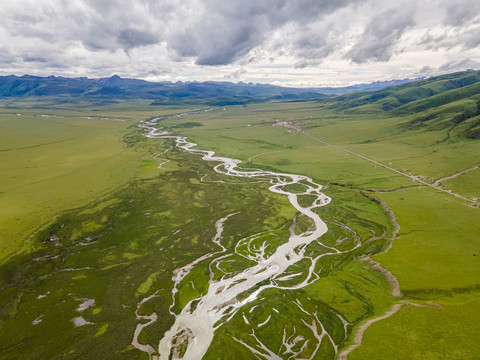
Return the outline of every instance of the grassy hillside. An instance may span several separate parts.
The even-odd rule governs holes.
[[[328,100],[330,108],[346,112],[350,114],[383,113],[387,116],[402,117],[404,129],[420,128],[424,130],[446,128],[452,131],[447,136],[456,135],[476,139],[480,138],[480,71],[470,71],[440,76],[386,88],[378,91],[341,96]]]
[[[441,93],[465,87],[476,83],[480,81],[480,71],[469,71],[456,73],[434,77],[389,87],[376,91],[364,93],[357,93],[345,95],[333,98],[334,103],[333,107],[340,109],[361,110],[374,110],[389,111],[409,103],[434,96]],[[463,94],[470,96],[475,94],[475,90]],[[431,106],[437,106],[433,102]]]

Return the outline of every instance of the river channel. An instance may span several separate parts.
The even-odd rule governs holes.
[[[314,182],[308,176],[251,169],[241,169],[240,160],[226,157],[215,156],[215,152],[196,149],[197,144],[188,141],[186,137],[173,135],[161,129],[158,124],[159,118],[155,118],[142,124],[148,138],[173,139],[177,147],[192,154],[199,155],[203,160],[216,163],[213,168],[217,173],[227,176],[262,180],[270,183],[269,190],[287,197],[292,206],[300,213],[309,218],[313,224],[309,230],[299,234],[295,234],[295,218],[290,229],[290,236],[287,242],[277,247],[273,253],[267,256],[261,246],[252,248],[250,254],[240,253],[235,247],[235,252],[254,261],[255,265],[235,274],[228,274],[214,281],[212,269],[208,291],[205,295],[191,301],[177,314],[170,312],[176,318],[173,326],[167,331],[157,346],[138,343],[138,336],[144,327],[158,320],[155,313],[150,316],[137,316],[137,320],[150,320],[138,324],[133,343],[139,349],[148,353],[153,360],[175,359],[179,357],[174,344],[188,344],[182,358],[186,360],[199,360],[205,355],[213,339],[216,330],[231,319],[243,306],[256,300],[266,288],[297,289],[308,285],[317,280],[318,276],[315,272],[315,266],[318,260],[324,256],[341,254],[353,250],[360,246],[360,242],[344,252],[321,242],[321,238],[327,231],[327,225],[313,209],[329,204],[332,199],[322,192],[323,186]],[[228,256],[227,249],[220,243],[224,224],[234,220],[236,212],[216,221],[216,234],[212,241],[218,245],[219,251],[213,254],[207,254],[175,271],[172,277],[174,284],[172,296],[174,302],[178,285],[198,262],[211,258],[210,270],[213,264]],[[288,287],[276,286],[276,281],[286,280],[286,269],[305,258],[305,248],[314,241],[318,241],[327,251],[309,260],[311,264],[308,270],[308,276],[301,283]],[[319,326],[315,325],[314,334],[319,341],[325,336],[330,337],[317,318]],[[314,201],[308,206],[301,206],[298,200],[303,195],[314,196]],[[280,359],[282,358],[265,347],[260,356],[269,359]],[[246,239],[239,239],[238,243],[247,244],[255,238],[254,235]],[[252,352],[257,351],[240,340],[235,339]],[[249,294],[246,298],[238,296],[245,292]],[[294,184],[296,191],[289,191]],[[140,305],[154,295],[143,300]],[[258,286],[262,282],[267,285]]]

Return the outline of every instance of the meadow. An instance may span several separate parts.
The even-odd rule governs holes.
[[[139,120],[150,116],[151,112],[143,110],[136,112],[132,105],[127,116],[123,106],[99,109],[64,109],[60,107],[40,106],[32,109],[30,103],[22,103],[2,108],[0,115],[0,178],[1,190],[0,197],[2,205],[0,209],[0,261],[20,250],[24,251],[29,249],[29,236],[33,230],[47,224],[62,211],[87,204],[136,178],[147,177],[158,172],[149,153],[139,151],[130,146],[122,139]],[[170,113],[166,109],[159,113]]]
[[[348,358],[428,358],[461,359],[479,352],[474,336],[465,338],[457,343],[458,336],[452,336],[452,328],[474,334],[479,332],[474,319],[479,316],[473,305],[479,298],[478,288],[480,240],[478,236],[479,208],[448,195],[417,184],[408,179],[336,149],[317,143],[294,130],[271,126],[276,119],[300,124],[306,132],[334,145],[342,147],[431,182],[476,166],[480,157],[479,141],[457,137],[445,141],[448,129],[404,131],[405,118],[376,115],[340,114],[313,104],[296,104],[277,104],[257,105],[232,111],[232,121],[243,126],[233,127],[205,120],[204,126],[183,131],[201,145],[216,147],[219,152],[242,159],[252,166],[269,167],[289,172],[299,172],[309,174],[321,182],[342,187],[355,192],[364,192],[386,202],[397,218],[401,229],[389,252],[372,257],[393,273],[399,281],[406,305],[392,317],[373,324],[366,332],[362,346],[352,352]],[[445,188],[476,200],[480,195],[478,187],[478,170],[474,170],[442,183]],[[434,337],[428,334],[433,328],[438,336]]]
[[[295,211],[286,198],[268,191],[268,184],[223,177],[212,170],[213,165],[176,148],[172,140],[144,138],[139,121],[164,115],[158,124],[197,143],[198,147],[242,160],[242,166],[311,176],[315,182],[327,185],[324,191],[333,201],[317,211],[329,228],[323,239],[333,246],[349,246],[359,240],[361,246],[347,255],[329,255],[316,265],[317,281],[298,290],[264,289],[258,300],[244,306],[232,319],[219,327],[205,359],[257,359],[244,343],[265,354],[269,348],[284,358],[298,354],[333,360],[352,343],[355,334],[363,322],[383,315],[395,304],[403,305],[397,313],[370,326],[365,332],[361,346],[352,351],[348,359],[384,358],[467,359],[480,351],[476,342],[480,269],[479,209],[458,198],[416,184],[406,177],[319,142],[289,127],[273,126],[278,120],[294,123],[313,136],[400,170],[420,176],[430,183],[476,165],[480,154],[479,141],[455,137],[445,141],[447,129],[405,131],[403,117],[343,113],[315,102],[272,103],[230,106],[180,117],[165,116],[198,109],[202,107],[151,107],[141,104],[120,104],[71,110],[68,105],[47,108],[3,108],[0,115],[2,208],[0,215],[3,264],[0,269],[0,359],[79,358],[149,359],[148,354],[133,347],[132,340],[137,325],[154,312],[159,319],[139,333],[138,343],[155,345],[175,321],[168,308],[176,301],[172,310],[178,313],[184,305],[207,292],[209,280],[209,261],[200,261],[179,285],[178,292],[172,299],[172,271],[219,249],[213,241],[216,221],[229,214],[240,212],[225,223],[222,243],[233,256],[215,270],[215,277],[244,270],[252,264],[234,252],[237,241],[265,231],[263,238],[274,247],[286,241]],[[444,182],[445,188],[467,197],[478,197],[478,169]],[[365,259],[369,255],[397,278],[403,295],[399,298],[392,295],[392,284]],[[328,335],[320,339],[312,329],[316,314]],[[304,278],[309,264],[300,262],[288,272]],[[395,214],[400,229],[390,249],[395,223],[381,201]],[[326,250],[313,243],[307,247],[306,254],[321,254]],[[297,232],[311,225],[297,218]],[[75,326],[75,318],[83,318],[84,326]],[[283,285],[290,286],[301,280],[286,280]],[[290,338],[290,353],[285,345]],[[155,293],[149,301],[140,302]],[[458,336],[466,332],[473,336]]]

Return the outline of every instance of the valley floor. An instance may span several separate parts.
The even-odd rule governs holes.
[[[162,112],[143,106],[76,110],[58,108],[50,111],[6,109],[0,117],[0,126],[11,143],[3,142],[1,175],[3,210],[0,214],[3,264],[0,268],[0,359],[32,358],[163,358],[174,357],[214,359],[298,358],[347,359],[474,359],[480,351],[475,334],[479,334],[480,222],[478,178],[479,142],[458,138],[443,142],[445,131],[402,130],[400,118],[340,114],[313,103],[271,103],[221,108],[166,108]],[[192,350],[199,334],[190,319],[206,319],[205,312],[215,314],[201,336],[209,336],[205,350]],[[198,152],[197,148],[217,153]]]

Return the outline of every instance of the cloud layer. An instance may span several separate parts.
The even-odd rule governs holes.
[[[179,2],[160,0],[79,0],[73,1],[49,0],[18,0],[1,6],[0,13],[0,65],[3,73],[80,76],[106,76],[116,73],[125,76],[161,80],[245,79],[254,81],[306,85],[339,82],[343,83],[419,74],[423,71],[438,72],[463,69],[467,64],[474,65],[480,61],[480,5],[475,0],[458,0],[453,3],[447,0],[404,1],[344,0],[228,0],[186,0]]]

